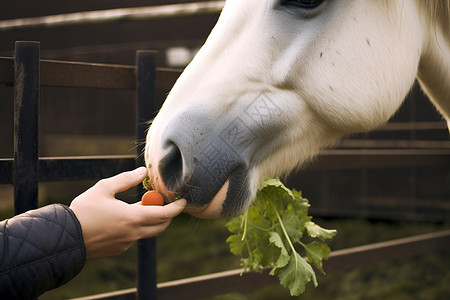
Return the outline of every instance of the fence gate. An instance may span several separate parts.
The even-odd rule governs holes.
[[[136,55],[136,66],[125,66],[40,60],[40,42],[15,42],[15,58],[0,58],[0,83],[14,86],[14,159],[0,159],[0,184],[14,184],[14,213],[18,214],[38,207],[38,183],[45,181],[57,181],[99,179],[112,176],[116,174],[145,164],[143,155],[144,143],[139,143],[136,155],[124,156],[65,158],[38,158],[38,122],[39,90],[40,86],[47,86],[116,89],[136,90],[137,107],[136,134],[138,142],[145,140],[147,125],[156,110],[156,53],[152,51],[138,51]],[[141,299],[156,299],[156,238],[152,238],[138,241],[138,283],[137,296]],[[139,202],[144,188],[140,185],[137,197]]]

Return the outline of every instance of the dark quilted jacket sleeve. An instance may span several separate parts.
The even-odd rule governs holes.
[[[85,262],[85,248],[80,224],[72,211],[64,205],[54,204],[13,217],[0,223],[0,299],[32,299],[49,290],[57,287],[67,282],[77,275],[83,267]]]

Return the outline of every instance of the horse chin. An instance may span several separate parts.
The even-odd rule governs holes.
[[[223,204],[226,199],[229,186],[229,182],[228,179],[218,192],[213,198],[207,205],[201,207],[193,206],[188,205],[184,211],[195,217],[205,219],[216,219],[221,217]]]
[[[223,205],[226,200],[229,187],[229,181],[227,180],[220,189],[217,193],[208,204],[201,206],[196,205],[188,203],[188,204],[184,210],[184,212],[189,214],[195,217],[203,219],[216,219],[222,217],[223,209]],[[163,197],[166,203],[170,203],[175,201],[177,197],[176,193],[168,190],[164,184],[160,181],[154,179],[152,187],[160,193]]]

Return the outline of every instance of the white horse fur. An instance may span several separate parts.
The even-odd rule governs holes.
[[[450,62],[449,1],[407,0],[384,1],[378,0],[329,0],[310,10],[283,5],[281,0],[228,0],[218,21],[207,41],[176,83],[149,130],[145,156],[147,163],[156,166],[166,153],[163,146],[163,132],[181,115],[185,115],[194,110],[207,113],[210,121],[218,124],[229,114],[244,109],[261,93],[282,110],[282,117],[267,122],[267,127],[281,128],[280,134],[265,142],[261,148],[273,149],[263,160],[248,166],[248,184],[250,193],[245,201],[232,215],[240,214],[249,206],[262,179],[283,175],[316,155],[321,148],[332,145],[343,136],[351,133],[368,131],[386,122],[397,111],[416,79],[450,126]],[[188,212],[202,218],[220,217],[229,182],[225,181],[220,191],[207,206],[187,208]],[[173,197],[162,180],[157,166],[148,171],[154,186],[169,198]],[[269,146],[274,142],[278,143],[276,147]],[[190,160],[182,153],[183,160]],[[196,128],[185,128],[195,132]],[[198,138],[194,133],[193,140]]]

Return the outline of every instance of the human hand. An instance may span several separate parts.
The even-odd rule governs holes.
[[[139,203],[129,204],[115,198],[116,194],[139,184],[147,175],[146,167],[141,167],[131,171],[122,173],[110,178],[101,180],[85,192],[74,199],[70,206],[81,224],[86,251],[87,259],[107,257],[121,254],[134,244],[138,239],[153,237],[164,231],[174,217],[181,213],[186,205],[186,200],[181,199],[164,206],[144,206]]]

